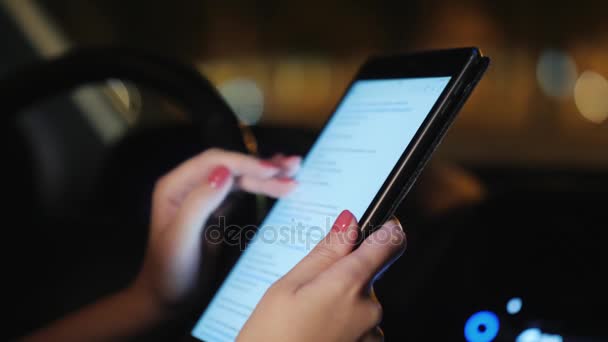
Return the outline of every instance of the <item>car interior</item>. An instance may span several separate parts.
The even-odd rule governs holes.
[[[408,250],[374,286],[384,309],[382,324],[386,339],[398,341],[607,341],[608,303],[606,272],[608,264],[608,51],[607,2],[585,0],[573,9],[567,1],[496,1],[417,1],[268,3],[192,1],[157,4],[148,2],[7,0],[0,2],[0,87],[2,95],[5,199],[5,290],[3,294],[9,318],[0,339],[13,340],[127,284],[139,269],[147,240],[151,195],[156,180],[182,161],[210,147],[221,146],[265,157],[278,153],[305,155],[362,61],[369,55],[459,46],[480,46],[493,63],[409,195],[395,213],[407,232]],[[219,266],[212,271],[209,288],[181,315],[142,336],[142,340],[176,340],[187,333],[241,251],[233,246],[221,251]],[[220,210],[232,223],[258,224],[274,202],[270,198],[233,193]],[[483,336],[486,330],[497,330],[492,340]]]

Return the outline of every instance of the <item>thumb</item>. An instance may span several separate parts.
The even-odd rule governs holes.
[[[174,227],[177,240],[186,241],[198,241],[204,225],[213,211],[216,210],[229,193],[234,181],[231,171],[226,166],[216,166],[209,174],[206,181],[201,185],[189,193],[178,211]]]

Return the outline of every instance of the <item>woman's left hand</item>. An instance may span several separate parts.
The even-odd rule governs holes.
[[[202,232],[210,214],[216,209],[229,193],[235,189],[277,197],[287,194],[296,184],[291,178],[299,168],[300,158],[277,156],[267,161],[239,153],[210,149],[185,162],[163,177],[157,182],[153,196],[151,224],[147,251],[142,269],[132,285],[123,290],[98,300],[94,303],[47,326],[22,339],[26,341],[113,341],[129,340],[170,316],[173,307],[187,299],[196,287],[204,243]]]
[[[239,190],[276,197],[283,196],[293,189],[296,183],[291,177],[297,172],[302,158],[296,156],[288,157],[278,155],[269,160],[263,160],[244,154],[216,149],[209,149],[185,162],[158,180],[154,190],[149,241],[143,267],[133,286],[138,291],[150,294],[151,300],[163,310],[180,303],[195,289],[199,271],[201,251],[204,245],[202,233],[205,224],[211,214],[221,203],[231,191]]]

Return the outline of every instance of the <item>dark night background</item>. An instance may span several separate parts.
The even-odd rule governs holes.
[[[497,340],[512,341],[525,329],[538,328],[547,334],[562,335],[564,341],[608,341],[605,324],[608,320],[606,287],[608,168],[608,2],[587,0],[531,1],[252,1],[150,1],[4,0],[0,2],[0,80],[18,68],[81,47],[120,46],[170,56],[194,67],[212,82],[255,136],[259,154],[267,155],[277,151],[304,153],[361,63],[371,54],[475,45],[493,59],[491,67],[471,97],[417,185],[397,213],[408,231],[408,251],[376,285],[385,310],[383,325],[388,340],[464,340],[464,322],[475,312],[486,309],[497,313],[501,326]],[[3,294],[11,320],[0,336],[11,339],[125,285],[137,270],[145,243],[150,184],[160,174],[201,149],[200,138],[182,110],[165,97],[136,84],[114,80],[55,97],[19,114],[19,127],[24,130],[31,160],[7,160],[2,165],[24,167],[18,178],[4,181],[32,191],[32,196],[14,205],[29,212],[22,224],[12,225],[4,243],[9,245],[5,276],[10,286]],[[187,332],[205,300],[149,336],[173,340]],[[269,203],[246,196],[236,200],[235,222],[259,221]],[[517,314],[508,314],[504,305],[517,296],[524,304]],[[225,268],[235,256],[227,252]],[[8,216],[22,211],[5,210]]]

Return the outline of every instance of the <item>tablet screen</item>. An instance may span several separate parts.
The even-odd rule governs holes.
[[[296,178],[298,185],[294,191],[277,202],[261,225],[255,236],[222,285],[193,329],[192,336],[203,341],[233,341],[257,304],[270,286],[299,262],[329,231],[338,214],[344,209],[350,210],[357,218],[361,218],[448,83],[451,77],[428,77],[355,81],[322,132],[305,159]]]

